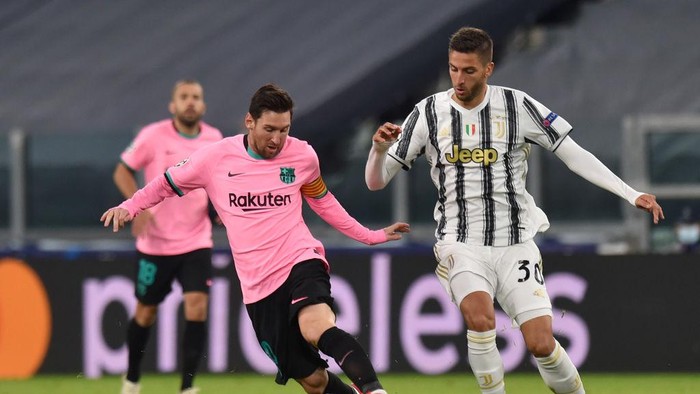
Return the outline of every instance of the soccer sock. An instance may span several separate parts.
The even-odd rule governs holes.
[[[188,321],[185,322],[185,328],[183,336],[183,361],[182,378],[181,391],[192,387],[194,378],[203,352],[206,336],[206,323],[202,321]]]
[[[564,348],[555,339],[555,350],[548,356],[539,358],[535,357],[536,363],[539,371],[545,383],[554,393],[583,394],[585,393],[583,386],[576,368],[570,359]]]
[[[140,367],[141,363],[150,334],[150,327],[143,327],[137,324],[135,320],[131,319],[128,326],[127,331],[128,363],[128,367],[126,379],[132,382],[138,382],[141,376]]]
[[[504,372],[504,368],[502,360],[497,348],[496,339],[496,329],[483,332],[468,330],[467,336],[468,354],[468,358],[470,366],[477,380],[481,393],[486,394],[505,394]]]
[[[329,380],[327,385],[324,391],[324,394],[355,394],[354,390],[349,386],[342,382],[342,381],[338,376],[334,374],[329,371],[327,371],[328,376]]]
[[[318,342],[318,348],[327,355],[333,358],[351,381],[364,392],[380,389],[383,389],[378,380],[376,373],[366,353],[356,339],[346,332],[336,327],[332,327],[324,332],[321,336]]]

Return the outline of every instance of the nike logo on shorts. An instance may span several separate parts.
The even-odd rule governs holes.
[[[234,173],[228,172],[228,177],[232,177],[243,174],[241,173]]]
[[[295,298],[297,299],[292,299],[291,303],[292,305],[297,303],[306,299],[308,299],[308,296],[303,296],[305,297]]]

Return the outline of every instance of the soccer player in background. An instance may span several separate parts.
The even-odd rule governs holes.
[[[199,391],[192,385],[205,346],[209,288],[211,279],[212,225],[209,216],[207,195],[203,190],[197,190],[182,198],[167,199],[143,212],[132,223],[132,233],[136,238],[137,259],[136,264],[136,311],[127,328],[128,370],[122,384],[122,394],[134,394],[140,391],[140,367],[152,326],[156,319],[158,306],[171,290],[171,283],[177,278],[183,290],[185,326],[182,342],[182,369],[181,392],[190,394]],[[162,175],[166,169],[186,158],[196,150],[222,139],[221,131],[201,121],[206,109],[202,86],[194,80],[182,80],[175,84],[169,106],[172,117],[144,127],[123,153],[113,175],[114,182],[125,198],[130,198],[138,189],[135,173],[142,170],[146,183]]]
[[[505,393],[504,368],[496,343],[494,299],[498,300],[504,311],[519,326],[529,352],[533,355],[544,382],[554,393],[585,393],[577,370],[565,351],[553,336],[551,303],[545,287],[540,253],[532,237],[550,227],[547,218],[526,190],[527,158],[532,143],[555,153],[571,170],[596,185],[620,196],[631,204],[652,213],[654,224],[665,217],[654,196],[633,190],[590,153],[577,145],[569,135],[573,127],[564,119],[522,91],[486,84],[494,69],[492,40],[485,31],[465,26],[453,34],[449,43],[448,63],[452,89],[429,96],[417,104],[401,126],[389,123],[382,124],[373,136],[373,144],[366,165],[366,183],[370,190],[383,189],[401,168],[408,170],[419,155],[425,154],[430,167],[431,177],[438,190],[438,200],[434,209],[437,241],[434,250],[438,264],[435,271],[439,280],[462,314],[467,326],[468,360],[482,393]]]
[[[101,218],[105,226],[112,224],[114,231],[150,207],[171,196],[183,196],[203,189],[211,200],[226,229],[242,291],[243,299],[261,347],[278,367],[276,382],[283,385],[291,378],[296,380],[307,393],[353,394],[358,393],[386,394],[365,351],[354,337],[336,326],[330,287],[329,267],[322,244],[313,237],[302,216],[302,199],[329,224],[350,238],[369,245],[400,239],[402,233],[410,231],[408,224],[399,222],[380,230],[370,231],[349,215],[327,188],[321,176],[318,158],[312,147],[304,141],[289,136],[294,103],[288,93],[275,85],[269,84],[258,89],[251,99],[245,123],[248,133],[226,138],[221,142],[202,148],[152,181],[122,204],[105,212]],[[319,355],[319,350],[334,359],[355,386],[347,386],[335,375],[327,371],[328,365]]]

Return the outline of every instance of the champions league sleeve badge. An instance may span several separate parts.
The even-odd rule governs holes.
[[[543,118],[542,124],[546,127],[550,127],[551,125],[555,120],[558,116],[556,113],[552,112],[550,112],[548,116],[544,119]]]

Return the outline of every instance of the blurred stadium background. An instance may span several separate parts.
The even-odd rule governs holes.
[[[432,374],[466,369],[459,322],[431,280],[434,192],[425,167],[420,165],[385,193],[364,192],[363,168],[373,130],[383,121],[401,121],[418,100],[449,85],[445,56],[449,35],[463,24],[486,28],[494,37],[496,69],[490,83],[524,90],[574,124],[574,138],[635,188],[657,194],[667,219],[652,229],[649,219],[616,197],[573,175],[556,157],[536,148],[530,163],[529,189],[551,220],[553,228],[537,239],[548,265],[550,291],[558,291],[559,339],[580,351],[581,371],[692,371],[700,368],[697,295],[698,261],[694,254],[682,254],[674,229],[700,214],[700,71],[700,23],[700,3],[693,0],[527,0],[411,0],[278,2],[267,0],[185,2],[6,0],[0,3],[0,180],[0,280],[0,340],[0,378],[49,373],[118,374],[125,365],[122,328],[132,304],[128,290],[133,243],[127,231],[114,236],[97,222],[101,212],[122,200],[110,178],[118,157],[142,125],[170,116],[166,108],[173,82],[186,77],[202,81],[209,110],[204,119],[231,136],[240,132],[249,97],[260,84],[274,81],[288,90],[297,104],[292,134],[310,141],[320,155],[324,176],[331,190],[357,219],[376,228],[395,219],[409,220],[415,230],[399,247],[371,251],[343,238],[314,215],[305,216],[335,261],[335,289],[350,300],[339,317],[377,354],[378,369]],[[214,333],[231,348],[210,358],[204,370],[219,372],[236,369],[269,373],[269,366],[257,355],[246,358],[245,318],[238,316],[240,297],[227,253],[223,229],[217,230],[220,309],[212,314]],[[45,326],[21,338],[44,338],[21,371],[16,366],[17,350],[6,341],[26,326]],[[171,372],[178,362],[172,348],[153,340],[149,370]],[[411,295],[422,332],[406,333],[400,330]],[[20,294],[47,300],[26,305],[13,295],[20,277],[39,284]],[[387,299],[376,308],[377,287],[381,276],[391,284]],[[514,351],[510,370],[533,371],[527,360]],[[505,352],[517,340],[504,325],[501,346]],[[421,312],[451,323],[436,330]],[[178,333],[175,320],[164,323],[163,332]],[[670,336],[662,341],[645,326]],[[383,312],[386,328],[374,323]],[[429,364],[430,357],[448,362]],[[635,349],[621,356],[619,349]]]

